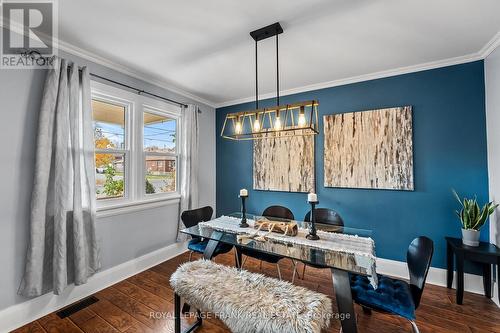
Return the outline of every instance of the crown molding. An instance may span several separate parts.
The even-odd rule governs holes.
[[[103,66],[129,76],[182,96],[209,106],[215,108],[216,104],[213,102],[193,94],[189,92],[174,86],[159,78],[141,71],[129,67],[96,54],[82,49],[76,46],[58,39],[58,49],[89,61]]]
[[[367,81],[395,76],[444,67],[471,62],[484,59],[478,52],[473,54],[431,62],[388,70],[341,79],[323,82],[299,87],[280,91],[280,96],[289,95],[339,86]],[[216,108],[218,108],[245,103],[255,101],[255,96],[253,96],[220,103],[216,104]],[[262,100],[276,97],[276,93],[273,92],[259,95],[259,100]]]
[[[108,68],[134,78],[140,80],[184,97],[209,106],[215,108],[215,103],[213,102],[193,94],[180,88],[176,87],[162,79],[141,71],[122,64],[81,48],[57,38],[51,38],[45,35],[40,35],[41,39],[45,41],[51,41],[56,49],[63,51],[67,53],[81,58],[91,62]],[[5,29],[9,29],[20,34],[24,34],[23,26],[17,23],[13,22],[9,26],[0,16],[0,26]]]
[[[488,56],[500,46],[500,32],[498,32],[479,52],[479,53],[483,59],[487,58]]]
[[[488,56],[497,48],[500,46],[500,32],[499,32],[490,40],[477,52],[467,55],[414,65],[367,74],[341,79],[308,85],[280,91],[280,96],[290,95],[305,92],[328,88],[377,79],[385,78],[405,74],[451,66],[485,59]],[[255,101],[255,96],[249,97],[222,102],[216,104],[216,108],[218,108]],[[273,92],[259,95],[259,100],[274,98],[277,94]]]

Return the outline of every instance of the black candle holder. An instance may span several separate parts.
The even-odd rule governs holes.
[[[310,225],[309,234],[307,235],[306,236],[307,239],[312,240],[318,240],[320,239],[318,235],[317,236],[317,232],[315,224],[315,207],[318,203],[319,205],[319,201],[312,202],[310,201],[311,208],[310,221]]]
[[[247,197],[248,196],[240,196],[240,197],[242,201],[242,217],[239,227],[244,228],[250,227],[249,226],[248,222],[247,224],[246,213],[246,208],[245,201]]]

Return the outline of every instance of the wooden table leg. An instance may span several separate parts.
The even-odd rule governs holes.
[[[344,315],[345,319],[341,321],[342,333],[357,333],[356,315],[355,314],[350,285],[349,274],[345,271],[331,268],[331,272],[332,270],[333,281],[339,315]]]
[[[485,296],[488,298],[492,298],[491,287],[491,264],[483,264],[483,284]]]
[[[458,250],[456,254],[457,276],[456,298],[457,305],[458,304],[462,305],[461,304],[463,303],[464,283],[464,254],[459,251]]]
[[[451,246],[448,242],[447,245],[447,288],[452,288],[453,277],[454,265],[454,254]]]

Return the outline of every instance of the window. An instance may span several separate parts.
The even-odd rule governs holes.
[[[96,179],[96,199],[123,198],[125,193],[125,166],[128,153],[125,137],[126,106],[117,104],[96,97],[92,100],[93,122],[95,155]]]
[[[177,164],[177,147],[176,143],[177,133],[177,123],[176,119],[149,110],[143,113],[143,139],[144,159],[146,175],[146,180],[145,193],[150,194],[175,192],[177,188],[176,166]]]
[[[178,198],[179,128],[181,108],[120,89],[92,81],[92,105],[95,152],[96,198],[98,202],[98,208],[113,207],[123,204],[127,205],[155,200],[167,199],[173,197]]]

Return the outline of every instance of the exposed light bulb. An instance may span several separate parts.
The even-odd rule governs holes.
[[[235,125],[235,133],[237,134],[241,134],[242,132],[242,125],[240,121],[238,120]]]
[[[253,127],[255,132],[261,131],[260,130],[260,123],[259,119],[256,119],[254,122]]]
[[[276,130],[280,130],[282,125],[281,122],[280,118],[278,115],[275,119],[274,128]]]
[[[305,114],[303,113],[299,113],[298,122],[298,126],[300,127],[304,127],[306,125],[306,121]]]

